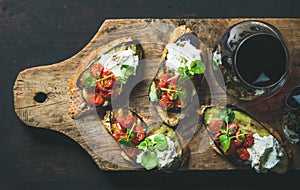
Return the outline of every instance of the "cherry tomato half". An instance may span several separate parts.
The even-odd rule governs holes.
[[[245,140],[243,142],[242,147],[243,147],[247,148],[252,146],[254,143],[254,139],[253,134],[246,134]]]
[[[230,136],[232,136],[236,135],[237,131],[238,133],[239,127],[237,123],[231,123],[229,124],[228,125],[228,131]]]
[[[246,148],[237,148],[236,151],[241,160],[248,160],[250,158],[250,154]]]
[[[219,132],[221,127],[224,127],[225,129],[226,125],[225,122],[221,120],[214,120],[216,121],[212,121],[209,125],[209,129],[211,133],[216,134]]]
[[[98,77],[99,79],[98,75],[99,77],[104,69],[103,65],[99,63],[96,63],[92,65],[90,69],[90,75],[97,79]]]
[[[236,146],[233,140],[230,141],[230,146],[228,150],[225,152],[223,153],[226,155],[231,155],[235,153],[236,151]]]

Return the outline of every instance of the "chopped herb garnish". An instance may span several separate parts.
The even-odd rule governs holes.
[[[190,69],[188,66],[184,66],[178,67],[178,72],[180,73],[181,77],[179,79],[179,83],[182,83],[189,79],[194,77],[195,74],[201,74],[205,72],[205,64],[200,60],[195,60],[190,63]]]
[[[86,88],[94,88],[96,85],[94,77],[90,76],[86,77],[84,80],[84,84]]]

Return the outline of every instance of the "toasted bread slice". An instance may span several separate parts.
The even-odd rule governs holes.
[[[196,98],[197,92],[201,85],[203,74],[201,69],[206,69],[202,59],[204,51],[202,51],[203,45],[195,33],[193,33],[191,29],[184,25],[183,25],[174,29],[174,30],[170,35],[169,40],[161,55],[160,65],[150,85],[148,94],[151,102],[154,103],[154,106],[158,114],[165,123],[170,126],[173,127],[177,126],[180,121],[188,115],[183,110],[189,106]],[[199,68],[198,73],[191,72],[191,65]]]
[[[117,140],[122,151],[121,156],[135,167],[140,168],[144,168],[148,170],[155,169],[163,170],[168,172],[173,171],[184,165],[187,161],[189,157],[190,152],[188,146],[182,147],[184,139],[176,132],[171,128],[164,124],[160,123],[153,123],[148,126],[139,118],[137,114],[133,112],[126,108],[119,108],[115,110],[107,111],[102,122],[103,125],[112,136],[116,140]],[[154,167],[149,168],[148,165],[142,162],[142,155],[148,150],[140,147],[140,144],[155,138],[156,135],[163,135],[168,141],[169,145],[172,145],[174,149],[169,148],[164,150],[159,153],[164,155],[163,151],[173,151],[174,157],[172,158],[161,158],[159,163],[168,162],[168,163],[163,165],[159,165],[159,164]],[[132,143],[121,141],[121,138],[117,138],[120,134],[121,124],[124,118],[128,120],[131,116],[127,115],[134,115],[138,121],[137,124],[143,126],[144,131],[142,139],[137,137],[141,134],[133,129],[136,133],[132,139],[130,136]],[[153,144],[153,150],[151,147],[151,151],[155,151],[155,141]],[[128,129],[125,136],[121,135],[123,137],[128,137]],[[168,159],[170,160],[163,160]]]
[[[283,141],[283,140],[278,132],[268,124],[257,121],[253,117],[243,110],[232,105],[226,105],[225,107],[211,106],[202,106],[199,113],[202,117],[202,123],[207,130],[210,137],[210,144],[215,151],[229,161],[240,166],[251,166],[258,172],[266,173],[266,172],[270,171],[278,173],[285,173],[288,168],[289,160],[292,156],[291,150],[287,143]],[[271,139],[268,137],[274,137],[270,140],[275,143],[273,147],[264,146],[264,141],[267,145],[267,140]],[[258,154],[260,160],[258,164],[255,160],[257,155],[253,154]],[[266,165],[272,162],[277,163],[273,165]],[[229,138],[228,145],[226,145],[227,136]],[[254,147],[259,148],[259,150],[253,150]],[[241,149],[248,150],[242,153]],[[229,109],[232,111],[223,111]],[[269,159],[278,159],[274,161]],[[255,143],[261,143],[259,145]],[[274,156],[276,153],[276,158]]]
[[[88,112],[96,107],[102,107],[104,112],[111,107],[110,103],[111,99],[116,98],[122,93],[124,86],[131,77],[131,75],[134,75],[140,59],[142,58],[143,52],[141,45],[138,41],[129,37],[122,37],[97,48],[87,53],[87,56],[83,58],[77,70],[71,79],[69,91],[70,97],[70,104],[68,112],[70,117],[74,119]],[[129,67],[126,62],[126,58],[131,58],[134,62],[133,66],[130,66],[132,70],[130,70],[130,77],[124,66]],[[96,74],[92,75],[92,69],[96,64],[100,65],[104,68],[96,70]],[[115,66],[111,66],[110,62],[116,63]],[[120,77],[116,73],[120,74],[126,73]],[[94,99],[89,97],[94,94]],[[112,85],[108,87],[109,83],[110,81]],[[107,77],[104,72],[109,74]],[[120,70],[125,68],[124,72]]]

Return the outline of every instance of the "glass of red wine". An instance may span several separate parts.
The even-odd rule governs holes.
[[[278,29],[267,23],[255,20],[248,20],[236,24],[230,27],[223,35],[216,46],[213,55],[213,69],[215,70],[221,71],[222,75],[218,79],[224,86],[229,94],[241,100],[248,100],[263,99],[275,94],[284,84],[288,75],[289,61],[289,53],[286,45]]]

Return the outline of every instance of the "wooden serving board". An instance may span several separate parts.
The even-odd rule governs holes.
[[[62,133],[71,138],[85,149],[102,170],[135,170],[140,169],[125,161],[120,155],[120,150],[117,144],[99,124],[90,122],[98,119],[92,115],[79,120],[72,120],[68,114],[69,100],[69,86],[70,80],[78,67],[88,54],[93,49],[121,36],[131,35],[139,40],[143,46],[145,59],[143,63],[142,80],[133,86],[128,98],[130,108],[136,111],[147,121],[150,117],[147,93],[149,83],[158,67],[160,57],[170,34],[175,27],[184,24],[192,29],[206,46],[210,57],[212,49],[227,29],[234,24],[246,20],[254,19],[267,22],[278,28],[287,44],[290,55],[291,70],[287,83],[276,95],[262,102],[240,102],[227,95],[223,100],[238,106],[244,109],[258,120],[270,124],[282,134],[280,127],[280,119],[283,109],[283,97],[290,87],[300,81],[300,19],[292,18],[238,18],[234,19],[111,19],[104,22],[94,37],[85,48],[72,57],[64,61],[46,66],[30,68],[20,72],[16,79],[14,87],[14,99],[15,111],[19,118],[28,126],[53,130]],[[188,129],[195,132],[188,144],[191,151],[190,158],[187,164],[179,170],[225,170],[244,169],[231,164],[215,153],[209,146],[208,137],[204,128],[198,125]],[[300,148],[290,145],[294,155],[290,162],[289,170],[300,170]],[[203,104],[213,101],[207,85],[213,80],[206,76],[203,93]],[[40,93],[47,95],[46,101],[37,102],[34,97]]]

